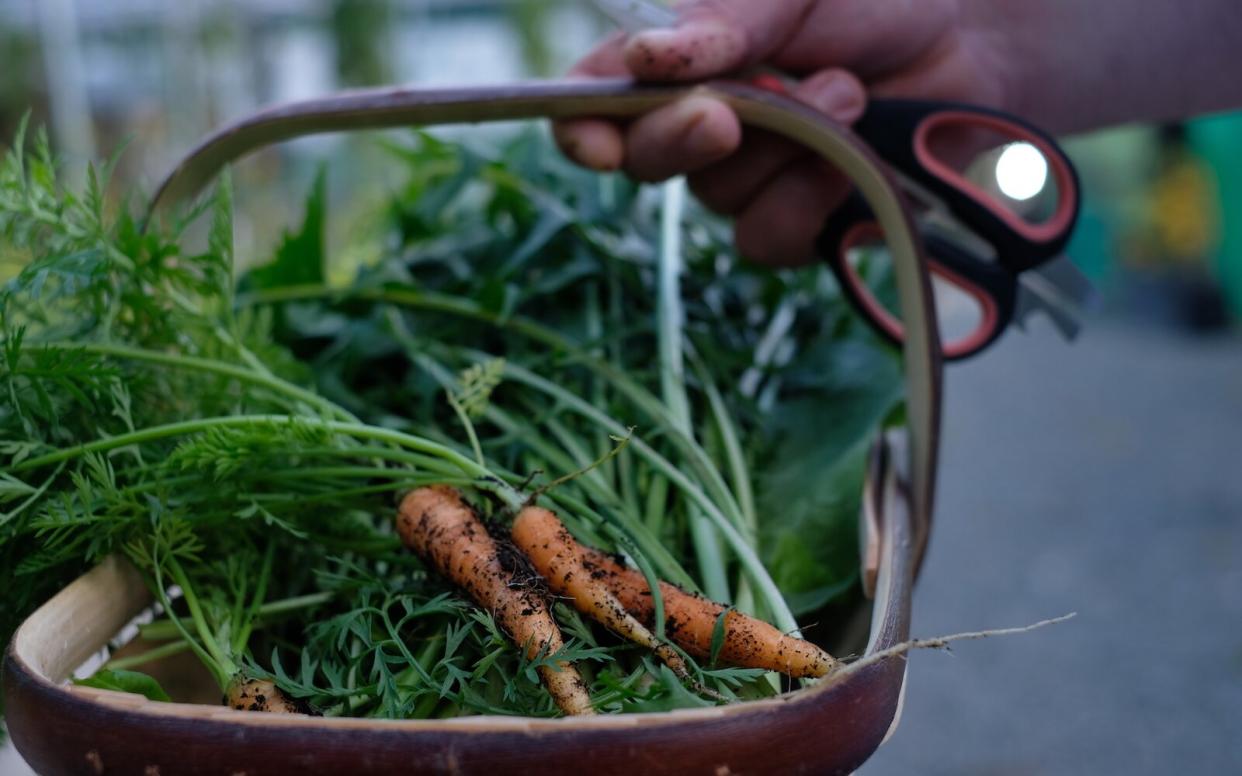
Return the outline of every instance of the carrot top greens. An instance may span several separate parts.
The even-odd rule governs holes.
[[[689,204],[677,184],[649,189],[572,169],[532,133],[483,151],[422,134],[390,150],[405,174],[365,240],[374,261],[345,267],[326,250],[327,178],[317,177],[300,227],[286,234],[269,262],[235,278],[229,184],[180,219],[142,233],[126,205],[104,201],[106,170],[89,172],[85,192],[65,191],[41,133],[31,144],[19,137],[0,168],[0,266],[7,276],[0,299],[0,589],[5,589],[0,634],[5,640],[35,607],[102,557],[122,553],[145,575],[158,603],[156,621],[142,627],[152,651],[113,660],[90,682],[160,695],[137,671],[150,660],[189,649],[224,690],[240,677],[273,680],[285,694],[327,715],[422,718],[484,713],[548,716],[559,713],[538,681],[538,668],[576,660],[599,712],[662,710],[772,694],[780,685],[759,672],[688,660],[697,695],[645,650],[620,640],[558,601],[552,611],[566,638],[563,650],[529,657],[482,611],[400,546],[392,527],[399,494],[427,484],[455,486],[503,533],[531,496],[553,509],[583,544],[628,556],[656,591],[664,579],[792,631],[801,617],[856,595],[856,520],[866,444],[877,427],[900,411],[898,359],[852,318],[825,271],[768,272],[738,262],[724,226]],[[197,223],[207,227],[201,250],[186,231]]]

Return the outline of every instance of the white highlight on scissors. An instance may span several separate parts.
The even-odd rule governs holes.
[[[1049,171],[1047,161],[1041,152],[1031,144],[1024,142],[1015,142],[1006,146],[998,160],[995,173],[998,185],[1003,194],[1017,201],[1026,201],[1038,195],[1046,185]]]

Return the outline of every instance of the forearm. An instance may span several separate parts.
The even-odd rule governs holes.
[[[1169,120],[1242,106],[1242,1],[1226,0],[964,0],[964,13],[1000,46],[1009,66],[1008,108],[1060,132],[1082,131],[1125,122]]]

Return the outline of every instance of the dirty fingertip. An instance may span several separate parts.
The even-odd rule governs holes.
[[[623,53],[628,70],[639,80],[675,81],[699,79],[734,70],[744,61],[747,49],[745,34],[723,21],[708,18],[690,21],[677,28],[648,30],[634,36],[626,43]]]

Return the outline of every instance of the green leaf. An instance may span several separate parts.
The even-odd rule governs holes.
[[[171,702],[171,698],[153,677],[143,673],[130,670],[101,669],[89,678],[74,681],[75,685],[139,694],[153,701],[164,702]]]
[[[546,249],[551,241],[564,229],[572,223],[569,214],[555,210],[544,213],[528,233],[526,238],[514,251],[499,269],[499,277],[509,278],[521,269],[530,259]]]
[[[294,233],[286,231],[272,261],[248,273],[244,286],[249,289],[269,289],[293,286],[321,284],[324,280],[325,273],[326,168],[321,166],[316,175],[306,204],[303,222],[300,230]]]
[[[212,211],[212,220],[208,237],[209,247],[213,255],[227,266],[231,266],[233,258],[233,202],[231,178],[224,174],[217,185]]]
[[[842,341],[822,341],[800,359],[797,373],[790,374],[783,397],[772,413],[767,435],[773,446],[757,476],[756,501],[761,523],[761,548],[764,561],[796,614],[805,614],[819,608],[850,587],[857,570],[857,525],[867,454],[875,430],[901,400],[903,383],[898,358],[864,338]]]
[[[503,359],[491,359],[484,362],[475,364],[462,371],[459,375],[454,397],[468,417],[473,420],[481,418],[486,411],[491,395],[503,380],[505,363]]]
[[[0,472],[0,503],[4,503],[20,497],[25,497],[36,492],[36,488],[6,473]]]
[[[713,629],[710,644],[709,660],[708,665],[714,669],[716,666],[720,652],[723,647],[725,639],[725,626],[728,615],[732,610],[732,608],[726,608],[717,616]]]

